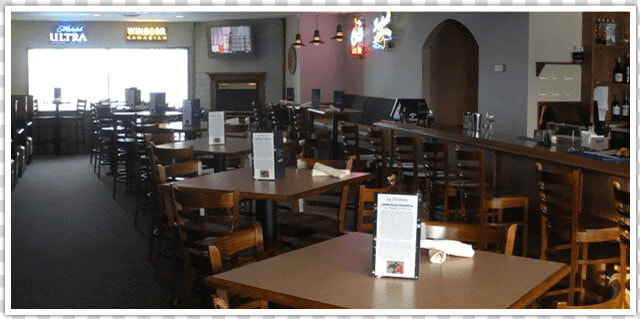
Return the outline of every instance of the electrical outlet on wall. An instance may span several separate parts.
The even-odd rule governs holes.
[[[497,64],[495,65],[494,66],[494,71],[497,72],[506,72],[506,65],[504,64]]]

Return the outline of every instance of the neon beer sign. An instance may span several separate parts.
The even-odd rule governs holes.
[[[373,37],[372,48],[379,50],[383,50],[392,47],[392,42],[393,38],[392,35],[392,31],[390,27],[391,19],[391,12],[387,11],[385,16],[382,16],[375,19],[373,23]]]
[[[350,54],[355,57],[360,58],[364,58],[367,53],[366,46],[364,40],[364,19],[356,18],[353,19],[354,23],[352,27],[350,41],[351,41]]]
[[[49,38],[51,43],[56,44],[84,44],[88,41],[85,32],[84,25],[76,24],[60,24],[56,26],[52,26],[52,32],[49,33]]]

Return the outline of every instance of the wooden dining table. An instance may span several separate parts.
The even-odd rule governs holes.
[[[181,121],[173,121],[166,123],[160,123],[157,128],[161,131],[176,133],[185,133],[185,139],[190,140],[197,138],[197,134],[208,130],[208,123],[205,121],[198,123],[198,125],[186,125]]]
[[[213,156],[213,167],[215,172],[226,171],[225,162],[225,158],[228,156],[239,156],[251,153],[252,149],[251,140],[247,138],[243,138],[225,137],[225,144],[209,144],[208,137],[202,137],[196,139],[158,145],[157,148],[176,149],[193,147],[195,155],[209,155]]]
[[[276,238],[275,228],[276,224],[276,202],[296,202],[300,199],[324,193],[345,185],[364,182],[372,176],[368,173],[353,172],[347,178],[337,178],[329,176],[312,176],[312,170],[308,169],[286,168],[285,177],[277,180],[253,180],[253,169],[248,167],[186,179],[173,183],[179,187],[189,189],[201,189],[223,191],[231,191],[238,190],[242,198],[261,200],[260,208],[265,214],[259,214],[259,221],[262,225],[265,242],[275,242]]]
[[[474,257],[468,258],[449,256],[444,263],[439,264],[428,262],[428,250],[423,249],[420,254],[419,279],[379,278],[372,276],[372,235],[363,233],[349,233],[342,236],[228,271],[207,277],[205,282],[211,286],[248,296],[297,308],[399,309],[495,309],[524,308],[570,272],[570,266],[561,263],[481,251],[475,251]]]

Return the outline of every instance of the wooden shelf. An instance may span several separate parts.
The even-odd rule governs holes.
[[[623,83],[605,82],[596,82],[595,84],[594,82],[594,87],[600,86],[615,87],[623,87],[621,88],[629,87],[630,84],[628,83]]]
[[[594,44],[594,48],[597,49],[628,49],[630,48],[630,44],[628,43],[624,43],[620,44],[613,45],[599,44]]]
[[[547,64],[556,65],[580,65],[580,63],[570,62],[536,62],[536,77],[538,77],[543,69]]]

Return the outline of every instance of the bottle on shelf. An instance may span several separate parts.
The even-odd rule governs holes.
[[[630,56],[628,53],[626,56],[624,72],[625,73],[624,80],[625,83],[630,83]]]
[[[616,43],[616,25],[614,19],[608,19],[606,25],[606,44],[609,45],[615,45]]]
[[[621,57],[618,57],[615,65],[613,71],[613,82],[616,83],[622,83],[624,79],[624,72],[621,63]]]
[[[617,95],[614,95],[614,98],[611,105],[612,115],[611,120],[615,122],[621,121],[621,107],[619,102],[617,99]]]
[[[624,99],[622,103],[621,110],[622,108],[621,115],[621,120],[624,121],[630,121],[630,110],[629,95],[630,94],[626,93]]]
[[[603,18],[598,18],[596,19],[595,30],[596,34],[595,43],[598,44],[604,44],[605,42],[603,34],[604,26]]]

